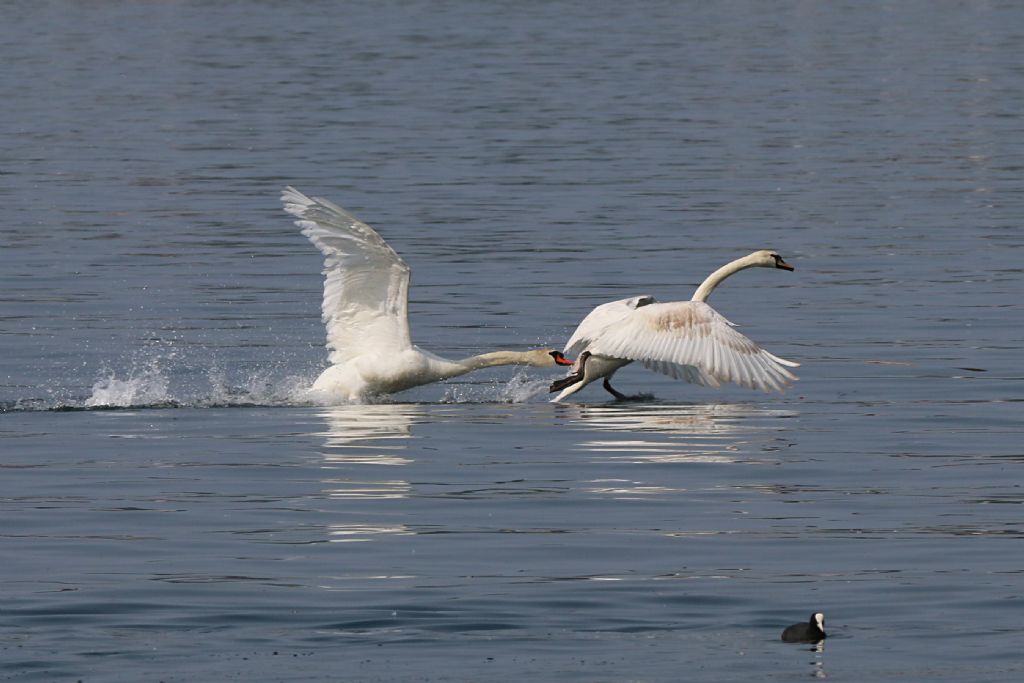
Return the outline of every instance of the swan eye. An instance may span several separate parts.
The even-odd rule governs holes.
[[[793,266],[785,262],[783,258],[779,254],[774,253],[770,255],[774,259],[776,268],[783,269],[789,271],[794,270]]]

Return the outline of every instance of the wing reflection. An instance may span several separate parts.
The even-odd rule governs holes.
[[[762,460],[751,453],[751,441],[782,430],[781,426],[770,427],[765,421],[797,415],[789,411],[763,409],[751,404],[724,403],[720,404],[655,404],[597,405],[563,404],[563,414],[579,427],[593,431],[608,432],[611,438],[588,439],[579,443],[579,449],[599,454],[607,454],[607,458],[635,462],[694,462],[713,463],[758,462]]]

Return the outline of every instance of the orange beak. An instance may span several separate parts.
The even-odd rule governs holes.
[[[794,267],[783,260],[779,258],[776,264],[776,267],[782,269],[789,271],[795,271]]]
[[[567,358],[560,352],[554,352],[553,356],[557,365],[570,366],[574,365],[576,362]]]

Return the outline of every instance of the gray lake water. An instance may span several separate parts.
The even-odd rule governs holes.
[[[1021,297],[1024,264],[1024,6],[1013,2],[590,2],[11,3],[0,26],[0,203],[0,675],[18,681],[787,681],[813,677],[845,681],[1015,681],[1023,674],[1024,530]],[[497,369],[414,390],[373,405],[307,406],[300,395],[326,362],[319,312],[321,258],[279,208],[284,184],[333,199],[378,228],[413,268],[410,314],[415,343],[452,358],[495,349],[561,345],[593,305],[638,293],[685,300],[709,271],[755,248],[776,248],[797,271],[748,270],[723,284],[710,303],[771,352],[803,363],[798,384],[783,396],[689,386],[631,366],[617,374],[617,388],[650,400],[615,403],[596,385],[565,404],[549,405],[545,388],[557,372]],[[824,610],[831,636],[819,647],[781,643],[781,628]]]

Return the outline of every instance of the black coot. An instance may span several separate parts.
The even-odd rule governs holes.
[[[799,643],[816,643],[826,637],[824,622],[824,614],[820,612],[813,613],[808,621],[809,622],[794,624],[788,627],[782,633],[781,638],[784,642]]]

